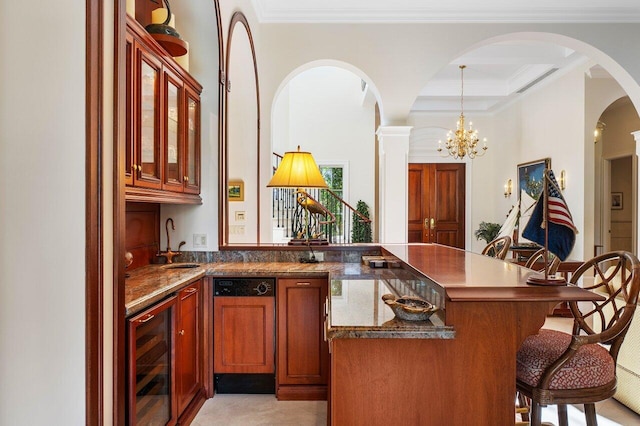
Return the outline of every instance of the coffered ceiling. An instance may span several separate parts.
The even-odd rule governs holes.
[[[449,0],[439,2],[424,0],[252,0],[260,23],[284,23],[475,23],[499,22],[522,23],[565,22],[569,23],[640,22],[640,0],[482,0]],[[543,43],[504,42],[479,48],[460,57],[437,73],[420,92],[412,109],[415,112],[439,113],[460,112],[460,64],[467,65],[464,77],[464,111],[492,112],[507,104],[521,94],[557,76],[588,59],[579,53],[561,46]],[[600,72],[600,77],[607,76],[605,72]]]

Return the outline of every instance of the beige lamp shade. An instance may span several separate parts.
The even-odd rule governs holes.
[[[298,145],[298,152],[286,152],[281,162],[272,178],[266,187],[290,187],[313,188],[327,188],[328,186],[323,178],[317,165],[310,152],[301,152]]]

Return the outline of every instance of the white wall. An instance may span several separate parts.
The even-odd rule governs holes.
[[[174,2],[171,6],[172,12],[176,17],[176,29],[184,40],[189,41],[189,73],[204,87],[200,97],[201,119],[201,190],[202,206],[161,205],[161,248],[166,247],[166,235],[164,231],[164,223],[168,217],[173,217],[176,229],[171,235],[172,249],[176,250],[180,240],[187,242],[182,250],[205,251],[218,250],[218,222],[211,219],[217,217],[218,211],[218,104],[219,100],[218,85],[219,54],[218,47],[218,34],[216,26],[211,24],[215,21],[215,10],[213,2],[209,0],[192,0],[188,2]],[[194,249],[193,244],[193,234],[205,234],[207,238],[207,247]]]
[[[233,29],[232,44],[228,69],[231,88],[227,96],[228,114],[227,137],[228,159],[228,174],[229,182],[241,180],[244,184],[244,200],[229,202],[229,243],[257,243],[256,237],[258,230],[258,161],[257,92],[252,52],[249,36],[244,26],[238,22]],[[236,212],[243,212],[244,219],[236,221]]]
[[[3,2],[0,32],[0,194],[0,425],[17,425],[84,424],[85,408],[85,325],[85,278],[84,274],[85,220],[85,9],[72,0],[61,0],[54,8],[36,7],[30,2]]]
[[[551,158],[551,167],[558,178],[561,170],[565,170],[570,181],[563,195],[571,211],[575,225],[579,231],[574,248],[568,258],[575,259],[584,259],[584,237],[586,233],[592,234],[592,224],[585,224],[583,202],[588,185],[585,178],[580,178],[585,176],[584,128],[585,94],[584,71],[581,67],[556,80],[522,100],[522,125],[520,137],[522,147],[519,160],[520,163],[531,161],[548,157]]]

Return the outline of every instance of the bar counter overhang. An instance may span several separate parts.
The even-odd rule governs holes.
[[[332,425],[391,425],[396,424],[419,425],[513,425],[515,417],[515,381],[516,353],[523,339],[541,329],[547,315],[555,305],[563,301],[595,300],[600,297],[577,286],[531,286],[525,281],[534,272],[511,263],[440,245],[382,245],[383,252],[398,257],[409,267],[425,277],[444,291],[443,312],[440,317],[446,326],[454,328],[454,338],[444,338],[437,333],[424,338],[375,338],[331,337],[331,372],[330,419]]]

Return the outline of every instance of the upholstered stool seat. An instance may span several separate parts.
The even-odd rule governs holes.
[[[598,344],[588,344],[580,347],[574,356],[554,375],[549,384],[549,389],[578,389],[593,388],[608,384],[615,379],[615,363],[607,349]],[[564,353],[571,343],[572,335],[555,330],[541,329],[538,334],[526,338],[517,354],[517,379],[533,387],[538,385],[544,371]]]

